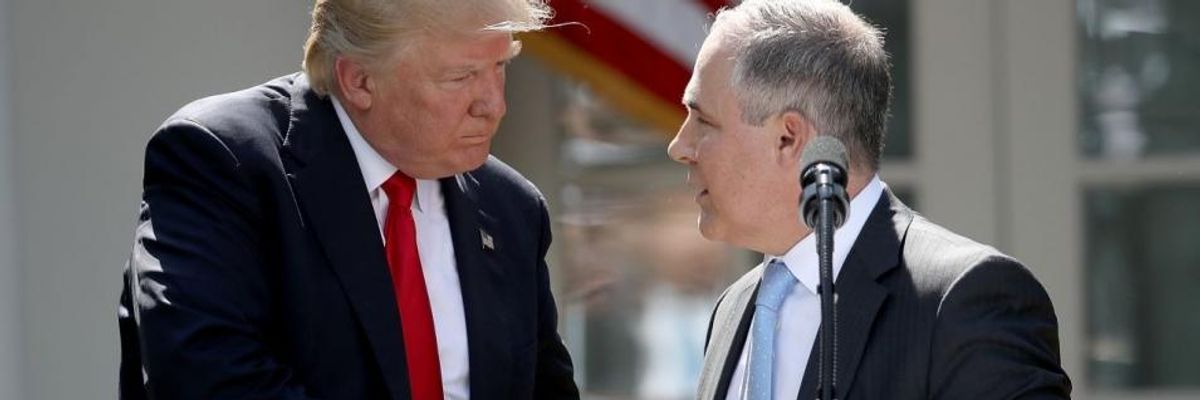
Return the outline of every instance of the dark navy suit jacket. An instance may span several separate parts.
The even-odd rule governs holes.
[[[355,157],[329,99],[315,95],[303,74],[294,74],[246,90],[203,99],[184,107],[164,123],[147,145],[142,203],[119,312],[122,353],[120,383],[121,399],[408,399],[410,394],[400,321],[377,224]],[[556,332],[556,306],[551,294],[544,257],[551,240],[545,200],[531,183],[492,157],[480,169],[441,180],[463,295],[469,351],[470,389],[473,399],[578,398],[569,355]],[[490,246],[484,246],[482,235],[491,236]]]
[[[1065,399],[1070,397],[1071,382],[1061,367],[1056,314],[1045,290],[1025,266],[995,249],[964,238],[929,221],[900,202],[886,189],[853,245],[835,284],[837,310],[835,344],[836,398],[847,400],[898,399]],[[762,268],[754,268],[722,294],[711,321],[698,399],[724,400],[748,337]],[[793,377],[801,382],[798,400],[818,398],[818,348],[815,343],[803,376]]]

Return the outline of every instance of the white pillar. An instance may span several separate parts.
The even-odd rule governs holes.
[[[10,92],[8,62],[11,58],[9,48],[8,0],[0,0],[0,400],[14,400],[25,399],[23,388],[23,367],[26,360],[22,338],[23,319],[21,313],[21,277],[18,259],[17,228],[15,198],[15,162],[12,149],[14,137],[10,117],[9,96]]]
[[[1085,270],[1083,265],[1084,223],[1077,167],[1078,97],[1076,73],[1079,54],[1076,47],[1078,25],[1073,2],[1025,0],[1007,0],[995,3],[1000,24],[999,51],[1007,56],[996,64],[1001,70],[1000,104],[1004,153],[1008,167],[1006,190],[1002,193],[1007,209],[1002,218],[1007,220],[1006,250],[1030,267],[1049,292],[1058,318],[1062,363],[1072,380],[1075,398],[1095,398],[1085,370],[1087,359]]]
[[[912,46],[913,52],[914,122],[913,143],[920,210],[934,221],[972,239],[1004,249],[1002,221],[998,216],[996,109],[994,81],[996,59],[1001,57],[994,52],[993,12],[990,0],[911,0],[913,17]]]

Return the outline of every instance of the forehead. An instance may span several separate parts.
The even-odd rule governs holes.
[[[430,75],[447,73],[451,70],[478,70],[513,57],[520,48],[520,43],[513,41],[512,34],[505,32],[472,32],[426,31],[399,41],[386,59],[381,65],[386,69],[397,68]]]
[[[732,96],[730,92],[733,64],[733,52],[728,40],[723,34],[714,30],[705,40],[698,55],[692,77],[688,84],[684,96],[684,104],[695,104],[701,106],[705,111],[714,112],[724,108]]]
[[[418,59],[430,58],[434,60],[443,61],[502,58],[510,57],[515,50],[519,49],[519,43],[514,41],[511,33],[482,31],[474,32],[448,32],[429,32],[420,36],[417,40],[416,51],[412,53],[413,58]]]

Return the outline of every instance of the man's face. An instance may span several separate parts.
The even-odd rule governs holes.
[[[689,166],[688,184],[697,192],[696,201],[701,209],[698,224],[702,235],[707,238],[762,252],[779,254],[795,243],[791,237],[799,227],[797,205],[800,192],[796,164],[786,151],[791,145],[781,118],[771,117],[759,127],[744,123],[731,84],[733,63],[727,42],[718,31],[713,31],[702,47],[684,99],[689,111],[687,118],[668,148],[670,158]]]
[[[363,114],[361,130],[371,144],[390,162],[412,177],[431,179],[454,175],[477,168],[484,163],[489,153],[491,141],[506,110],[504,95],[506,65],[519,50],[519,43],[512,40],[511,34],[502,32],[472,32],[468,33],[432,33],[416,38],[409,48],[401,50],[398,57],[381,62],[382,67],[371,72],[374,89],[371,94],[371,106]]]

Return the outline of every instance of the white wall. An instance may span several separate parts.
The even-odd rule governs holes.
[[[10,321],[8,282],[20,282],[26,355],[25,376],[10,374],[4,345],[12,342],[9,322],[0,325],[0,388],[7,388],[10,380],[24,380],[28,399],[115,399],[118,349],[115,309],[140,191],[142,153],[147,136],[168,114],[194,98],[253,85],[299,69],[311,0],[108,0],[7,0],[7,23],[0,24],[10,35],[11,51],[0,59],[9,63],[12,138],[7,146],[0,140],[2,172],[16,170],[14,186],[0,173],[0,196],[14,194],[21,219],[15,224],[3,223],[13,210],[0,208],[0,227],[15,226],[20,235],[20,275],[6,267],[12,257],[0,246],[0,321]],[[12,242],[1,235],[0,244]]]
[[[22,349],[21,280],[17,253],[17,223],[16,219],[14,171],[16,164],[13,159],[13,132],[11,128],[9,77],[11,58],[9,50],[10,38],[9,0],[0,0],[0,400],[16,400],[25,398],[24,394],[22,366],[25,355]]]

